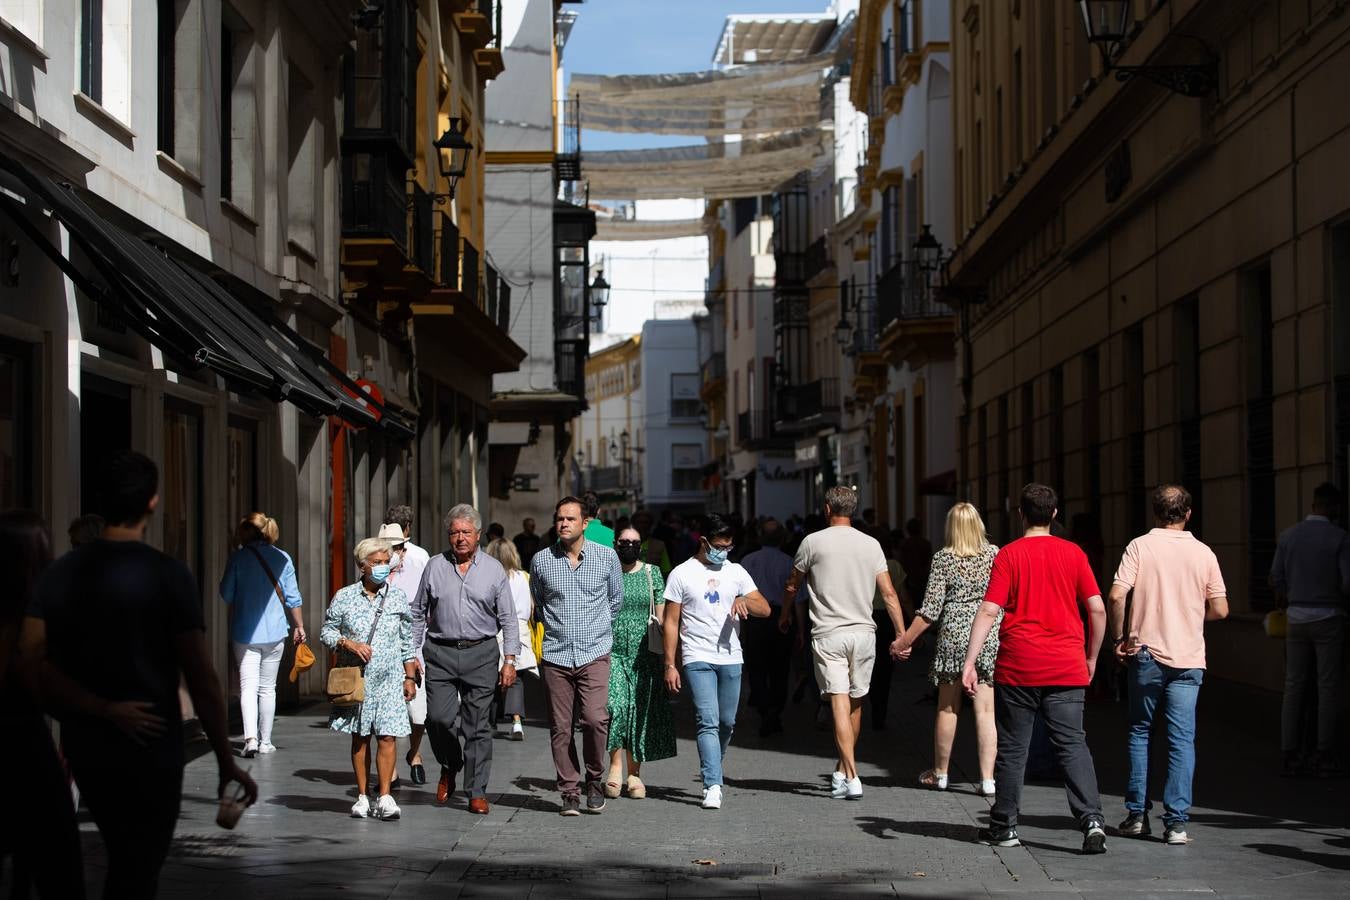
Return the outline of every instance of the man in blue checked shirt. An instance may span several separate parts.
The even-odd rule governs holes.
[[[542,675],[549,698],[551,744],[564,816],[580,816],[580,774],[573,734],[573,721],[581,725],[588,812],[600,813],[606,804],[601,784],[607,761],[608,717],[607,708],[612,626],[623,600],[622,571],[615,551],[584,538],[587,521],[583,501],[568,495],[555,506],[555,527],[559,540],[536,553],[530,563],[530,584],[535,606],[544,626]]]

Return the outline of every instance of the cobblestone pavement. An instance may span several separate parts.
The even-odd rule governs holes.
[[[866,795],[860,803],[828,800],[825,788],[832,761],[830,735],[814,726],[814,701],[791,706],[786,734],[759,739],[756,714],[745,710],[728,758],[725,807],[717,812],[702,811],[688,700],[678,702],[679,757],[645,767],[648,800],[612,799],[601,816],[559,817],[544,722],[532,717],[525,742],[496,741],[488,817],[470,816],[462,799],[445,809],[434,803],[434,784],[411,787],[399,753],[401,821],[352,820],[346,813],[355,796],[344,737],[326,731],[324,706],[278,719],[275,754],[250,762],[263,796],[233,833],[215,828],[214,767],[208,755],[189,764],[177,844],[163,875],[161,896],[173,898],[296,897],[629,897],[886,896],[965,897],[1004,894],[1143,897],[1179,894],[1235,897],[1350,895],[1350,785],[1342,781],[1288,781],[1275,777],[1274,722],[1259,728],[1200,714],[1200,758],[1190,847],[1111,837],[1106,856],[1082,857],[1060,785],[1028,785],[1020,830],[1025,846],[1000,851],[974,843],[976,828],[987,820],[988,803],[973,792],[973,721],[963,714],[952,790],[942,793],[915,787],[915,775],[929,764],[933,708],[918,661],[898,670],[888,729],[873,732],[866,713],[860,757]],[[1118,706],[1091,706],[1088,726],[1110,824],[1119,821],[1125,773],[1123,719]],[[85,824],[90,885],[101,882],[101,849],[92,825]],[[540,685],[529,681],[530,709],[542,712]]]

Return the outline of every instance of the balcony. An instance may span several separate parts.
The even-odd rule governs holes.
[[[582,338],[572,340],[555,340],[555,376],[558,392],[579,398],[583,409],[588,407],[585,400],[585,385],[584,366],[587,353],[587,341]]]
[[[715,352],[701,364],[701,375],[700,398],[707,402],[710,396],[714,395],[725,386],[727,372],[725,355],[721,352]]]
[[[511,291],[510,286],[491,265],[484,265],[484,284],[486,296],[486,313],[503,331],[509,333],[510,329],[510,307]]]
[[[618,466],[608,467],[593,467],[587,468],[585,481],[587,489],[598,492],[618,490],[623,486],[622,467]]]
[[[781,432],[775,425],[774,418],[768,410],[761,409],[748,411],[739,413],[736,418],[736,431],[734,437],[737,447],[753,450],[758,449],[783,448],[791,446],[791,438]]]
[[[409,262],[430,278],[435,278],[435,269],[433,211],[433,197],[415,182],[411,182],[409,187],[408,216],[409,233],[408,238]]]
[[[781,388],[777,394],[778,408],[777,423],[779,430],[785,433],[811,431],[827,425],[838,423],[841,406],[841,397],[838,378],[826,378],[799,385]]]
[[[928,282],[913,260],[902,260],[896,262],[878,281],[878,332],[884,331],[894,322],[944,318],[952,316],[951,308],[935,299]]]
[[[458,290],[460,237],[458,228],[448,215],[440,215],[440,229],[436,233],[435,243],[436,251],[436,280],[438,285],[452,289]]]
[[[827,235],[822,235],[814,241],[806,250],[803,262],[805,280],[809,282],[822,273],[833,268],[833,263],[829,241]]]
[[[469,304],[482,309],[480,258],[478,249],[466,238],[462,238],[460,250],[461,265],[460,278],[460,290]]]
[[[853,327],[851,341],[849,347],[853,356],[878,352],[880,336],[879,314],[875,295],[869,292],[858,294],[856,305],[848,317]]]
[[[343,238],[389,240],[406,256],[408,247],[408,199],[405,173],[382,154],[356,153],[344,158],[341,213]]]
[[[579,100],[574,98],[558,101],[557,116],[560,132],[560,144],[554,160],[555,178],[560,184],[581,182],[581,171],[580,126]]]

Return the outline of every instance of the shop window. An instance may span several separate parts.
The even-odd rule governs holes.
[[[32,353],[28,346],[17,342],[0,341],[0,509],[35,506],[33,491],[36,482],[32,449],[36,428],[31,400],[34,395]]]

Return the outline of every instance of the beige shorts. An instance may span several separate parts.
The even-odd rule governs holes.
[[[817,683],[823,694],[847,694],[854,699],[867,695],[875,659],[875,630],[861,629],[838,631],[812,640],[812,652]]]

